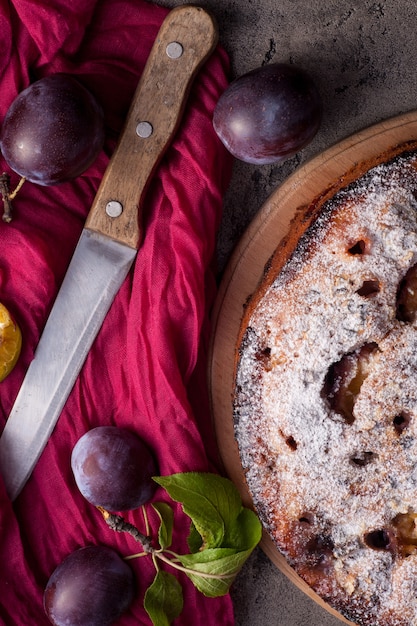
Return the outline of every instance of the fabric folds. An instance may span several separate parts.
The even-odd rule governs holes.
[[[94,507],[87,503],[76,488],[70,466],[70,452],[80,436],[97,425],[117,425],[136,431],[154,451],[162,474],[187,471],[218,471],[220,467],[208,408],[206,370],[209,312],[217,289],[212,264],[221,214],[222,198],[230,178],[231,160],[212,129],[211,119],[214,105],[227,84],[228,58],[219,47],[196,78],[179,132],[158,169],[147,194],[143,242],[134,265],[110,309],[54,431],[30,479],[16,502],[11,505],[0,477],[0,623],[6,626],[48,626],[42,602],[43,588],[55,567],[72,551],[85,545],[102,544],[114,547],[122,556],[138,551],[131,538],[109,530]],[[15,201],[14,219],[10,224],[0,223],[0,299],[13,313],[23,333],[23,350],[16,368],[0,386],[0,421],[3,428],[26,371],[121,128],[138,80],[167,9],[141,0],[52,0],[33,3],[28,0],[0,0],[0,123],[14,97],[32,81],[55,72],[73,73],[92,91],[105,109],[106,143],[97,161],[77,180],[52,187],[41,187],[25,182]],[[232,626],[233,614],[230,598],[208,599],[195,590],[187,578],[181,576],[185,595],[184,614],[174,623],[186,626]],[[122,626],[150,625],[143,607],[143,595],[155,572],[148,558],[132,561],[139,593],[129,612],[119,621]],[[177,506],[174,543],[177,550],[186,550],[187,519]],[[133,511],[126,518],[142,527],[141,511]],[[19,179],[12,173],[12,187]],[[2,171],[9,171],[3,160]],[[161,489],[157,499],[165,498]]]

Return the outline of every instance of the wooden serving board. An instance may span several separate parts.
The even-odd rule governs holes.
[[[291,220],[298,208],[310,202],[361,163],[373,162],[381,154],[398,145],[417,139],[417,110],[377,124],[353,135],[323,152],[295,171],[266,201],[238,244],[224,274],[219,290],[213,317],[213,332],[210,350],[209,371],[209,382],[212,412],[219,450],[227,473],[239,490],[245,505],[252,506],[251,498],[247,488],[234,435],[232,403],[235,346],[245,303],[256,287],[263,274],[265,264],[273,253],[282,237],[287,234]],[[301,589],[323,607],[345,623],[351,624],[322,600],[301,580],[279,552],[265,532],[260,546],[274,564]]]

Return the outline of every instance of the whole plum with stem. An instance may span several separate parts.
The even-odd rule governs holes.
[[[129,607],[133,600],[135,593],[134,575],[128,564],[112,549],[105,546],[88,546],[75,551],[65,558],[52,574],[48,581],[44,593],[44,609],[49,619],[54,626],[109,626],[123,614]]]
[[[214,129],[225,146],[235,157],[245,162],[262,165],[281,161],[293,155],[307,145],[313,138],[320,127],[322,116],[322,99],[312,78],[302,69],[289,64],[275,63],[257,68],[235,79],[222,94],[216,106],[213,117]]]
[[[145,442],[137,435],[129,430],[115,426],[99,426],[87,432],[78,440],[73,449],[71,457],[71,467],[78,487],[83,496],[92,504],[110,511],[125,511],[137,508],[151,499],[156,489],[156,484],[151,478],[157,474],[157,466],[153,454]]]
[[[53,185],[70,180],[80,175],[95,161],[104,143],[104,117],[102,108],[90,91],[74,76],[59,73],[45,77],[33,83],[19,94],[12,103],[7,112],[0,131],[0,149],[5,160],[11,169],[26,180],[41,185]]]

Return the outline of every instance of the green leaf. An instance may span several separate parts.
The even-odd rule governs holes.
[[[222,547],[230,547],[240,551],[243,551],[255,548],[261,539],[262,537],[262,526],[256,514],[251,510],[247,508],[243,508],[237,518],[228,525],[223,541]]]
[[[202,549],[202,538],[195,526],[191,521],[189,535],[187,539],[187,542],[190,552],[197,552]]]
[[[162,502],[156,502],[151,505],[157,513],[160,519],[160,525],[158,533],[158,540],[159,546],[163,549],[169,548],[172,542],[172,538],[174,521],[174,513],[171,506],[169,504]]]
[[[206,550],[188,555],[180,555],[179,558],[183,566],[193,570],[193,573],[189,572],[186,574],[192,581],[195,586],[200,592],[209,597],[215,597],[228,594],[231,585],[247,559],[251,555],[252,549],[239,552],[229,548],[206,549]]]
[[[248,508],[243,507],[239,492],[231,481],[215,474],[191,472],[153,478],[157,483],[164,487],[172,499],[182,504],[183,510],[191,519],[188,543],[191,553],[186,555],[176,555],[182,565],[186,569],[186,573],[198,590],[208,597],[215,597],[227,594],[236,576],[262,537],[262,527],[256,514]]]
[[[144,601],[144,606],[154,626],[169,626],[181,613],[183,609],[183,597],[182,588],[176,577],[171,574],[161,570],[158,571],[152,584],[146,591]]]
[[[154,480],[165,489],[173,500],[181,503],[184,511],[191,519],[196,529],[203,539],[203,548],[213,548],[221,546],[228,526],[239,514],[242,508],[241,498],[239,493],[231,481],[215,474],[190,472],[176,474],[164,477],[155,477]]]

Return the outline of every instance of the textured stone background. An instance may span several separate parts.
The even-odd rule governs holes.
[[[313,76],[324,100],[324,114],[321,128],[311,144],[301,152],[283,164],[267,166],[255,166],[236,161],[232,183],[225,198],[224,215],[218,246],[219,268],[223,270],[238,240],[265,200],[301,163],[349,135],[379,121],[417,108],[416,28],[417,20],[417,0],[308,0],[204,0],[195,3],[210,9],[218,20],[221,42],[231,57],[233,78],[267,62],[288,62],[301,66]],[[241,573],[233,589],[237,626],[337,626],[342,623],[307,598],[279,572],[261,551],[257,550]],[[161,0],[164,5],[172,7],[182,3],[176,0]]]

